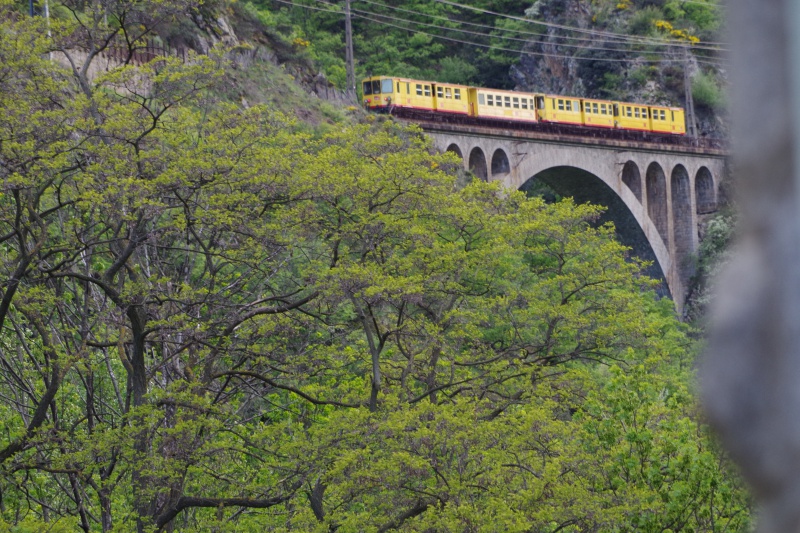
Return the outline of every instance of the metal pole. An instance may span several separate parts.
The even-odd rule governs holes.
[[[346,52],[346,69],[347,81],[346,96],[351,102],[355,102],[356,96],[353,47],[352,36],[352,30],[350,6],[350,0],[345,0],[345,8]]]
[[[689,70],[690,62],[690,58],[688,46],[683,46],[684,58],[684,70],[685,98],[687,110],[688,133],[690,137],[697,138],[696,123],[695,113],[692,94],[691,78]]]

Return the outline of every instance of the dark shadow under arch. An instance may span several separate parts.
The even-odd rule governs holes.
[[[560,166],[545,170],[530,179],[519,189],[528,193],[536,188],[538,182],[542,183],[562,197],[572,197],[577,204],[590,203],[604,206],[608,208],[595,224],[600,225],[611,221],[616,229],[617,237],[622,244],[631,248],[631,255],[652,263],[645,272],[648,276],[661,281],[657,291],[660,296],[671,296],[663,271],[647,238],[630,210],[616,193],[598,177],[584,170],[573,167]]]
[[[491,171],[493,177],[498,175],[510,173],[510,164],[507,156],[505,152],[501,149],[497,149],[494,153],[492,157],[491,166]]]
[[[672,205],[674,261],[677,267],[678,274],[683,286],[688,287],[690,279],[694,272],[694,266],[692,258],[693,249],[691,193],[689,176],[685,167],[679,164],[673,169],[670,181]]]
[[[447,147],[446,152],[451,152],[456,154],[457,156],[463,160],[463,156],[462,152],[460,148],[457,144],[453,143]]]
[[[642,192],[641,175],[638,166],[632,161],[627,161],[623,167],[622,174],[622,181],[634,194],[640,203],[642,200]]]
[[[704,166],[698,170],[695,180],[696,204],[697,214],[703,214],[715,211],[717,207],[716,194],[713,177],[709,169]]]
[[[653,162],[648,166],[646,174],[646,183],[647,205],[648,216],[655,225],[665,245],[669,248],[667,195],[666,178],[662,167],[657,163]]]
[[[488,181],[488,172],[486,160],[484,153],[479,147],[474,147],[470,153],[468,164],[468,169],[480,179],[484,181]]]

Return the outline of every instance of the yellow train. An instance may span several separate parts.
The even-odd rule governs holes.
[[[396,77],[376,76],[367,78],[362,81],[364,104],[368,109],[379,111],[391,111],[399,109],[410,109],[430,112],[498,120],[579,125],[590,127],[652,132],[679,135],[684,135],[686,131],[684,108],[637,104],[625,102],[490,89]]]

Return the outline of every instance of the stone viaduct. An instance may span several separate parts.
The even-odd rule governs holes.
[[[420,123],[439,150],[456,152],[462,159],[465,167],[483,180],[501,182],[505,187],[526,190],[538,181],[562,196],[574,198],[577,203],[590,202],[609,207],[603,220],[614,222],[621,241],[631,248],[634,255],[653,262],[649,275],[666,281],[666,289],[661,292],[672,296],[678,312],[682,311],[690,279],[695,270],[695,260],[699,237],[698,230],[701,216],[716,210],[719,183],[726,170],[726,153],[720,149],[660,144],[653,140],[623,141],[604,138],[601,133],[591,138],[438,123]]]

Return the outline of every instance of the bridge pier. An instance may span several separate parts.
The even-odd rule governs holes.
[[[565,196],[573,196],[579,202],[590,201],[618,210],[627,210],[624,216],[616,214],[612,217],[618,225],[620,220],[633,220],[649,246],[650,252],[636,249],[635,237],[624,243],[632,246],[636,254],[655,261],[678,313],[682,313],[690,281],[695,271],[696,255],[699,243],[698,229],[700,217],[716,210],[719,182],[726,170],[726,154],[724,150],[608,139],[549,135],[535,132],[516,131],[447,124],[420,124],[440,151],[452,151],[462,156],[465,169],[470,170],[479,178],[488,181],[499,181],[506,188],[523,189],[530,180],[544,178],[549,186]],[[577,186],[579,173],[587,180],[599,180],[605,187],[596,187],[594,191],[613,191],[614,198],[600,192],[593,197],[587,194],[589,186]]]

